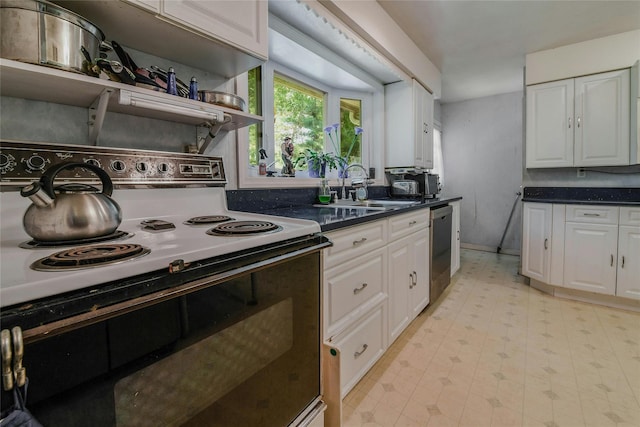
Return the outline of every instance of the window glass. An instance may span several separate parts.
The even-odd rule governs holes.
[[[248,112],[257,115],[262,115],[262,78],[261,67],[256,67],[248,72]],[[262,137],[263,127],[261,122],[253,125],[249,126],[248,132],[249,148],[249,164],[253,166],[257,165],[261,157],[259,151],[262,147]]]
[[[276,169],[287,175],[285,165],[287,154],[284,147],[285,138],[290,138],[293,145],[293,154],[289,153],[293,161],[308,149],[315,151],[324,151],[324,93],[311,87],[287,78],[275,73],[273,84],[274,92],[273,96],[274,102],[274,142],[275,162]]]
[[[356,132],[356,128],[361,128],[362,101],[358,99],[340,98],[340,156],[347,160],[347,164],[358,163],[362,163],[362,150],[360,132]]]

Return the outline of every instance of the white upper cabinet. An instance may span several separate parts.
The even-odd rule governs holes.
[[[587,166],[605,166],[628,165],[635,162],[630,162],[630,71],[628,69],[529,86],[527,87],[526,138],[526,168],[532,168]]]
[[[630,70],[624,70],[576,78],[575,83],[575,115],[576,119],[575,136],[575,166],[629,165],[630,144],[629,140],[630,122]]]
[[[107,40],[115,40],[123,46],[210,72],[225,78],[232,78],[261,64],[268,58],[268,2],[260,0],[245,0],[241,1],[225,0],[214,1],[206,0],[115,0],[108,1],[59,0],[58,4],[81,15],[93,23],[104,32]]]
[[[247,50],[265,58],[268,56],[267,32],[268,22],[267,2],[262,0],[223,1],[189,0],[163,0],[161,14],[189,28],[195,29],[207,35],[214,37],[240,49]]]
[[[573,79],[559,81],[527,87],[526,110],[526,168],[543,167],[568,167],[573,166],[573,146],[574,84]]]
[[[386,124],[385,129],[386,167],[401,167],[406,168],[411,167],[429,169],[433,167],[433,95],[429,92],[417,81],[413,80],[411,85],[405,82],[398,82],[385,86],[385,104]]]

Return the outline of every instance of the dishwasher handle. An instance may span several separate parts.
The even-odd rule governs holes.
[[[445,218],[444,217],[452,215],[453,209],[450,205],[446,205],[446,206],[441,207],[430,211],[430,219],[433,223],[434,220]]]

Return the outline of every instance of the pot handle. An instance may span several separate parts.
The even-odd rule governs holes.
[[[50,197],[55,198],[53,183],[57,175],[64,170],[68,170],[78,168],[82,168],[93,172],[100,180],[102,184],[102,195],[111,196],[113,191],[113,185],[111,179],[107,173],[107,172],[98,166],[86,163],[74,162],[64,162],[49,168],[44,172],[40,179],[40,183],[43,189]]]

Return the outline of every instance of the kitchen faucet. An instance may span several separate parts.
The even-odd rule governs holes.
[[[355,164],[348,165],[343,171],[341,190],[341,199],[346,201],[347,195],[345,185],[345,179],[348,170],[354,167],[358,167],[363,171],[365,175],[365,179],[361,180],[362,181],[357,183],[359,184],[355,184],[355,180],[352,180],[352,185],[359,185],[361,182],[364,192],[364,197],[361,199],[364,200],[367,198],[367,185],[371,183],[371,182],[368,176],[367,171],[361,164]]]

